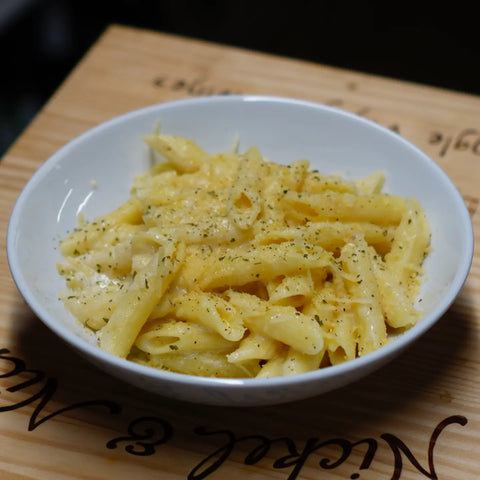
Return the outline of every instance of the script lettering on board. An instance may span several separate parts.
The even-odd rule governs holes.
[[[315,453],[319,455],[328,447],[336,447],[335,451],[340,452],[337,457],[323,456],[317,463],[319,470],[334,470],[346,464],[353,452],[364,451],[362,460],[355,472],[349,474],[349,480],[359,479],[373,464],[377,450],[380,446],[389,448],[392,454],[392,474],[389,480],[401,480],[405,458],[423,476],[431,480],[440,480],[435,469],[434,451],[440,436],[447,427],[454,424],[464,426],[468,423],[467,418],[461,415],[452,415],[442,420],[434,428],[427,445],[428,465],[423,467],[413,452],[402,440],[392,433],[384,433],[377,439],[368,437],[353,442],[345,438],[322,439],[317,437],[308,438],[302,445],[292,437],[287,436],[272,438],[258,434],[239,436],[230,430],[216,430],[202,426],[195,427],[192,434],[199,437],[218,439],[219,446],[214,447],[213,451],[189,471],[186,476],[186,480],[203,480],[221,468],[229,459],[234,450],[240,447],[242,452],[247,452],[242,462],[247,466],[253,466],[264,460],[274,447],[278,451],[271,467],[275,470],[288,470],[286,480],[297,480],[308,460],[313,461]],[[47,421],[53,420],[60,415],[72,410],[95,407],[105,409],[108,414],[117,415],[122,412],[122,405],[114,401],[102,399],[89,400],[68,405],[50,414],[41,416],[53,398],[59,386],[59,382],[42,371],[28,368],[23,360],[12,355],[7,348],[0,348],[0,379],[19,382],[4,388],[0,384],[0,393],[22,393],[22,400],[0,406],[0,413],[5,413],[27,407],[37,402],[32,411],[27,427],[28,432],[34,430]],[[153,416],[140,416],[129,423],[126,428],[126,433],[106,442],[105,447],[112,450],[122,446],[127,454],[138,456],[148,456],[156,454],[159,447],[171,441],[174,437],[174,425],[168,420]]]
[[[171,91],[184,93],[191,96],[203,96],[237,94],[241,92],[228,88],[224,88],[215,86],[210,82],[208,78],[202,77],[189,78],[167,75],[159,75],[154,78],[152,82],[153,85],[158,88],[164,88]]]
[[[315,437],[309,438],[300,449],[292,438],[284,437],[269,439],[261,435],[252,435],[237,437],[233,432],[226,430],[214,431],[199,427],[194,430],[198,435],[207,436],[219,436],[224,439],[224,443],[198,464],[189,474],[188,480],[203,480],[220,468],[223,463],[227,461],[230,455],[238,444],[249,443],[255,445],[244,458],[244,465],[254,465],[266,456],[274,445],[282,445],[288,453],[279,457],[273,463],[273,469],[291,469],[286,480],[294,480],[298,478],[302,469],[312,454],[319,452],[326,447],[335,446],[340,453],[338,458],[322,457],[317,466],[324,470],[332,470],[338,468],[348,460],[353,451],[362,448],[365,453],[357,472],[352,473],[348,478],[352,480],[361,478],[361,474],[371,466],[379,445],[379,441],[373,438],[367,438],[354,442],[341,438],[323,440]],[[380,438],[388,445],[393,455],[393,473],[389,480],[400,480],[404,464],[403,455],[416,470],[426,478],[433,480],[439,480],[434,464],[434,450],[440,435],[446,427],[453,424],[466,425],[468,420],[463,416],[453,415],[440,422],[434,429],[428,443],[428,467],[423,467],[412,452],[403,441],[394,435],[389,433],[382,434]]]
[[[434,145],[438,147],[438,154],[442,157],[446,156],[448,152],[452,151],[469,153],[480,157],[480,130],[473,128],[466,128],[453,135],[447,135],[438,131],[435,131],[430,134],[429,140],[429,144]]]

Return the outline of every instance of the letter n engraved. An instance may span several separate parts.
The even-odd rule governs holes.
[[[387,433],[380,436],[387,442],[391,449],[394,456],[394,471],[391,480],[396,480],[400,479],[403,467],[402,452],[410,462],[418,471],[431,480],[439,480],[435,470],[434,461],[434,450],[437,440],[444,429],[449,425],[455,423],[464,426],[467,424],[467,420],[464,416],[455,415],[447,418],[440,422],[434,430],[429,441],[428,454],[428,470],[421,466],[408,447],[399,439],[395,436]]]

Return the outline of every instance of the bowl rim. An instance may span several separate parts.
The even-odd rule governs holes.
[[[36,316],[51,330],[63,340],[87,356],[108,365],[130,371],[138,375],[178,384],[202,387],[229,388],[244,388],[261,389],[267,386],[292,386],[315,381],[319,381],[346,373],[368,364],[375,364],[377,360],[395,355],[421,336],[437,322],[451,306],[467,279],[473,259],[474,241],[474,233],[470,215],[461,194],[451,179],[439,165],[421,149],[399,134],[372,120],[333,106],[303,99],[272,95],[244,94],[233,94],[179,99],[153,104],[124,113],[91,127],[62,146],[40,165],[23,187],[14,204],[7,227],[7,258],[10,271],[17,288]],[[375,351],[347,362],[308,372],[293,375],[268,378],[222,378],[197,376],[161,370],[146,366],[112,355],[89,343],[69,329],[45,310],[42,304],[27,286],[15,247],[15,235],[24,205],[29,199],[29,195],[36,185],[41,182],[50,168],[60,161],[70,150],[104,129],[111,128],[127,120],[155,111],[162,111],[190,105],[201,106],[213,102],[227,103],[238,102],[256,102],[289,104],[295,107],[321,110],[342,116],[376,129],[404,144],[432,168],[443,178],[456,202],[465,232],[462,261],[448,290],[441,300],[423,320],[403,333],[392,342]]]

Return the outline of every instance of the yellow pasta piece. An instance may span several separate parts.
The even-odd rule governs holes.
[[[232,305],[221,297],[213,293],[197,291],[191,291],[177,301],[175,310],[177,317],[188,321],[198,323],[210,328],[226,339],[233,341],[240,341],[244,335],[246,329],[242,324],[240,318]]]
[[[104,235],[107,230],[114,229],[123,224],[139,224],[142,220],[142,214],[138,200],[134,198],[130,198],[127,202],[111,213],[100,217],[91,223],[81,223],[74,231],[60,242],[59,249],[62,254],[66,256],[83,254],[88,250]]]
[[[199,170],[203,162],[207,159],[208,155],[192,140],[177,136],[161,134],[143,136],[144,141],[156,151],[168,160],[180,173],[191,172]]]
[[[141,357],[131,357],[132,360],[154,368],[192,375],[211,377],[230,378],[234,378],[255,377],[260,368],[256,362],[248,365],[229,363],[224,352],[175,352],[158,355],[150,355],[148,359]]]
[[[324,332],[325,348],[331,364],[338,364],[355,358],[357,353],[357,340],[358,334],[355,316],[352,310],[352,305],[345,286],[342,275],[334,274],[332,282],[326,283],[322,289],[314,294],[309,302],[304,309],[304,313],[316,319]]]
[[[214,259],[199,279],[199,286],[203,289],[213,289],[225,286],[241,285],[254,281],[265,281],[283,274],[288,275],[299,273],[308,269],[321,269],[330,265],[332,259],[325,250],[320,247],[303,242],[294,241],[262,246],[249,245],[228,251]]]
[[[355,180],[356,185],[359,193],[368,195],[380,193],[382,189],[385,182],[385,173],[381,171],[377,171],[366,177]]]
[[[277,357],[282,349],[282,344],[270,337],[253,332],[251,332],[248,336],[241,341],[238,347],[231,353],[227,355],[228,361],[232,363],[239,363],[252,360],[265,361]]]
[[[269,167],[267,163],[256,148],[251,148],[244,156],[243,160],[239,163],[236,177],[232,185],[228,201],[228,216],[236,226],[244,230],[250,228],[258,218],[263,206],[263,200],[261,196],[261,191],[259,183],[259,179],[263,178],[269,174]]]
[[[391,250],[385,256],[385,262],[388,269],[397,277],[400,284],[412,289],[412,297],[418,292],[418,278],[421,273],[421,265],[428,252],[430,241],[430,232],[425,215],[417,200],[413,198],[407,200],[407,208],[403,215],[399,226],[396,231],[392,244]]]
[[[173,351],[191,352],[198,351],[215,351],[231,349],[234,345],[230,341],[226,340],[220,335],[212,330],[201,325],[168,318],[151,322],[141,330],[135,342],[135,346],[142,351],[154,355],[169,353]]]
[[[352,181],[348,181],[338,174],[327,175],[323,175],[316,171],[312,171],[307,174],[302,191],[310,193],[318,193],[330,191],[333,191],[341,193],[345,193],[358,194],[358,189],[356,183]]]
[[[100,333],[100,347],[108,352],[121,357],[126,357],[135,341],[136,337],[147,320],[153,309],[167,289],[176,273],[182,260],[181,249],[171,241],[160,246],[144,269],[138,272],[125,295],[120,301],[107,323]]]
[[[261,193],[263,200],[263,210],[261,216],[253,227],[256,236],[265,228],[271,228],[274,224],[280,227],[285,224],[284,212],[279,203],[286,191],[290,190],[297,191],[301,191],[306,175],[308,174],[309,162],[305,160],[294,162],[288,166],[270,163],[270,174],[257,179],[261,187]]]
[[[350,274],[350,280],[347,285],[347,290],[353,302],[352,307],[356,317],[358,335],[357,339],[359,355],[363,355],[378,349],[387,342],[387,333],[378,285],[373,269],[373,260],[368,246],[363,237],[356,237],[342,249],[341,259],[343,267],[346,273]]]
[[[256,376],[256,378],[270,378],[284,375],[284,366],[286,358],[286,352],[281,352],[278,356],[274,358],[269,360],[269,361],[262,365],[260,370]]]
[[[281,305],[287,305],[299,307],[303,306],[307,300],[314,294],[314,284],[309,270],[301,274],[288,276],[283,276],[277,279],[272,280],[266,284],[269,300],[272,304]]]
[[[359,195],[331,191],[324,193],[315,193],[311,194],[306,192],[299,193],[293,192],[287,192],[281,202],[287,211],[286,216],[287,220],[301,225],[311,221],[317,221],[370,222],[380,225],[398,225],[405,209],[405,200],[401,197],[385,194]]]
[[[312,355],[317,354],[322,351],[324,342],[323,333],[319,325],[314,318],[301,313],[293,307],[289,306],[266,305],[265,310],[262,314],[243,312],[243,319],[245,323],[249,328],[262,334],[270,337],[292,347],[301,352]]]
[[[324,349],[318,353],[313,355],[300,352],[290,347],[284,361],[282,375],[291,375],[308,372],[313,370],[317,370],[320,366],[320,364],[324,355]]]
[[[302,226],[295,226],[280,228],[267,228],[255,237],[255,241],[261,245],[292,241],[296,239],[301,239],[305,241],[321,247],[331,252],[336,252],[353,236],[359,234],[363,234],[368,244],[374,246],[376,251],[382,254],[386,253],[390,251],[396,227],[382,226],[367,222],[359,222],[361,223],[332,221],[333,222],[310,222]]]

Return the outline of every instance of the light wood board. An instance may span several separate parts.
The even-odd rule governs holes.
[[[121,26],[112,26],[105,32],[2,159],[0,173],[0,480],[140,479],[368,479],[440,479],[473,480],[480,473],[480,314],[480,265],[477,251],[468,280],[452,308],[430,332],[398,359],[359,382],[326,395],[291,404],[257,408],[221,408],[181,403],[151,395],[126,385],[93,368],[44,327],[24,303],[11,278],[5,253],[5,238],[10,212],[20,191],[37,168],[62,145],[89,128],[122,113],[158,102],[185,97],[223,93],[256,93],[289,96],[334,105],[369,118],[395,130],[425,151],[443,167],[461,191],[471,212],[476,240],[480,232],[477,185],[480,179],[480,98],[359,73]]]

